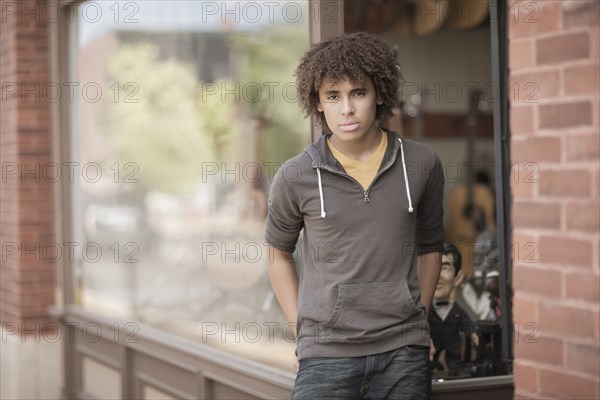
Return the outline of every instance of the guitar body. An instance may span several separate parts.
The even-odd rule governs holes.
[[[462,264],[461,269],[467,278],[473,274],[474,245],[477,238],[481,233],[495,228],[495,196],[491,189],[485,185],[474,181],[474,151],[479,115],[485,104],[485,97],[481,88],[475,88],[470,92],[469,111],[466,119],[468,128],[467,145],[468,166],[467,183],[457,187],[450,197],[448,205],[449,217],[446,237],[460,249],[462,257]]]
[[[489,187],[482,184],[476,183],[474,184],[460,185],[455,189],[450,197],[448,204],[448,212],[449,214],[447,232],[447,239],[456,245],[461,252],[462,258],[462,265],[461,269],[466,276],[472,275],[473,271],[474,248],[474,244],[477,238],[482,232],[495,228],[495,219],[494,215],[495,203],[495,199],[493,194]]]

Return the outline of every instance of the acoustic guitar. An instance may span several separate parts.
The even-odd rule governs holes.
[[[474,149],[479,118],[482,108],[486,106],[485,99],[480,89],[475,89],[470,94],[470,104],[467,116],[467,126],[468,130],[467,141],[467,152],[468,158],[466,183],[459,185],[453,192],[449,198],[448,209],[449,216],[447,230],[447,239],[457,245],[462,254],[462,270],[467,277],[473,274],[474,243],[481,232],[495,228],[495,198],[491,188],[487,185],[476,182],[474,165]]]

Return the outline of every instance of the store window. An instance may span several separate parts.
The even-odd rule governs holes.
[[[310,123],[303,118],[296,104],[293,71],[299,58],[308,47],[309,24],[315,24],[308,2],[119,1],[87,2],[75,6],[76,31],[71,32],[73,100],[70,104],[72,149],[69,159],[84,179],[72,186],[72,214],[74,238],[83,248],[72,268],[74,303],[87,310],[134,323],[141,322],[291,372],[290,357],[295,347],[291,332],[268,283],[267,269],[268,252],[263,239],[266,199],[273,175],[284,161],[298,152],[310,141]],[[471,323],[457,334],[459,360],[444,349],[436,360],[434,375],[436,381],[510,374],[510,267],[503,241],[507,234],[506,215],[498,214],[498,203],[506,194],[498,191],[507,160],[498,158],[497,107],[503,92],[493,75],[492,22],[493,2],[362,0],[343,1],[344,32],[365,31],[377,34],[396,47],[403,74],[402,107],[386,125],[410,139],[421,141],[433,147],[443,160],[446,182],[445,205],[447,239],[459,246],[464,277],[448,299],[462,307]]]
[[[378,35],[396,48],[404,79],[401,96],[403,105],[386,125],[410,139],[426,143],[436,150],[444,165],[445,183],[444,201],[446,240],[456,245],[462,257],[461,269],[463,277],[443,283],[455,286],[451,292],[446,291],[444,285],[438,286],[434,305],[435,317],[430,319],[432,335],[441,351],[436,355],[433,376],[438,381],[510,374],[510,351],[507,347],[511,333],[506,312],[510,313],[509,283],[507,279],[510,261],[499,257],[498,238],[506,233],[497,216],[498,184],[503,172],[503,161],[498,159],[494,133],[495,105],[503,100],[501,87],[493,78],[492,20],[494,1],[386,1],[352,0],[344,2],[344,32],[366,31]]]
[[[141,322],[268,364],[288,369],[294,346],[291,332],[270,287],[267,270],[268,251],[263,239],[267,197],[271,181],[279,166],[310,142],[310,124],[297,109],[293,72],[299,57],[308,49],[308,3],[175,1],[112,2],[82,2],[75,11],[77,31],[72,36],[74,87],[83,94],[71,103],[72,160],[81,170],[83,178],[72,194],[75,238],[84,248],[73,267],[74,301],[84,309],[126,321]]]

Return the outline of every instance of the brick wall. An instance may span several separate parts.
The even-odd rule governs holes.
[[[599,142],[600,96],[599,29],[600,1],[567,0],[563,1],[528,1],[510,2],[509,25],[509,57],[510,61],[512,154],[513,229],[515,354],[514,374],[517,398],[600,399],[600,357],[599,268],[600,251],[599,218]]]
[[[49,44],[48,23],[41,12],[43,2],[29,1],[14,2],[1,1],[2,15],[0,35],[0,78],[2,85],[0,110],[0,153],[2,169],[2,177],[0,193],[0,236],[2,253],[0,268],[0,318],[4,327],[10,332],[16,328],[23,332],[30,332],[43,326],[48,317],[47,309],[54,301],[54,265],[44,259],[44,254],[53,257],[51,253],[42,251],[53,241],[54,232],[53,217],[53,183],[44,177],[44,168],[51,160],[51,139],[50,104],[45,100],[44,91],[49,79]]]

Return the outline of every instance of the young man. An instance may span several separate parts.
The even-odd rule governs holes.
[[[425,399],[430,397],[431,381],[429,362],[430,337],[427,314],[438,279],[444,233],[442,219],[443,176],[441,162],[435,153],[424,145],[398,137],[394,132],[377,128],[377,122],[390,116],[399,102],[400,69],[394,52],[383,40],[364,32],[337,37],[316,45],[303,56],[296,71],[300,104],[307,116],[316,117],[327,133],[281,167],[274,178],[268,203],[266,239],[271,247],[270,274],[273,289],[289,321],[297,324],[297,353],[299,368],[292,395],[292,399],[333,399],[384,398]],[[292,258],[300,232],[304,228],[303,263],[299,280]]]
[[[442,268],[435,292],[432,307],[428,320],[431,331],[431,335],[436,351],[434,357],[434,374],[442,377],[459,375],[461,368],[466,366],[470,360],[471,344],[475,339],[473,333],[473,324],[467,313],[451,298],[452,293],[456,287],[460,285],[464,277],[461,269],[462,259],[459,249],[453,243],[445,242],[442,259]],[[440,353],[445,350],[445,362],[447,369],[439,363]]]

